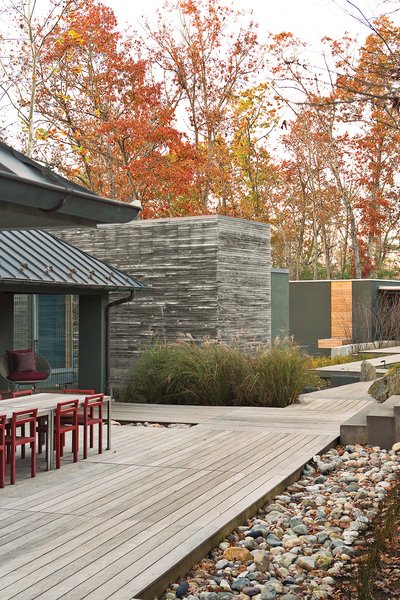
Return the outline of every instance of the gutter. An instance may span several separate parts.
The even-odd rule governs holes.
[[[10,173],[0,171],[0,178],[2,185],[0,200],[15,206],[20,206],[37,210],[44,213],[56,213],[86,219],[94,223],[108,224],[106,223],[128,223],[137,217],[141,209],[140,203],[135,201],[130,204],[102,197],[79,188],[67,187],[26,178]]]
[[[105,366],[106,378],[105,391],[106,395],[111,395],[110,376],[111,354],[111,346],[110,342],[111,334],[111,327],[110,312],[113,307],[121,305],[129,302],[134,299],[134,290],[132,289],[129,295],[112,301],[107,304],[105,308],[105,323],[106,329],[105,352]]]

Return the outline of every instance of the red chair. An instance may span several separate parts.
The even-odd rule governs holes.
[[[15,391],[11,392],[11,398],[15,398],[28,395],[32,395],[33,394],[33,390],[32,389],[29,389],[25,390]],[[25,446],[22,446],[21,451],[21,457],[25,459]],[[21,425],[21,435],[25,437],[25,425]],[[10,435],[10,430],[9,426],[7,427],[8,431],[8,435]],[[40,418],[36,420],[40,423],[40,419],[44,418]]]
[[[87,390],[89,389],[84,390],[80,389],[70,389],[66,388],[62,390],[64,394],[76,394],[80,395],[82,394],[89,395],[93,395],[95,394],[95,390]]]
[[[86,459],[87,457],[88,430],[90,429],[90,448],[93,448],[94,444],[94,426],[98,424],[98,451],[100,455],[102,452],[102,437],[103,415],[103,405],[104,393],[85,397],[84,410],[83,414],[79,412],[78,419],[79,425],[84,426],[84,441],[83,458]]]
[[[25,390],[15,391],[11,392],[11,398],[14,398],[33,394],[33,390],[32,389],[29,389]]]
[[[102,437],[103,415],[103,404],[104,394],[99,394],[95,395],[93,390],[75,390],[75,393],[87,393],[92,394],[85,398],[84,408],[83,412],[78,410],[78,424],[84,427],[84,439],[83,458],[86,459],[88,452],[88,431],[90,435],[90,448],[94,448],[94,426],[99,425],[98,440],[99,455],[102,453]],[[64,393],[70,393],[70,390],[64,390]],[[69,421],[65,418],[65,422]]]
[[[38,437],[37,450],[38,454],[42,454],[42,448],[44,444],[44,441],[47,430],[47,416],[42,416],[37,418],[37,429]],[[29,395],[33,395],[34,390],[29,389],[11,392],[11,398],[15,398],[24,396]],[[22,447],[21,452],[22,458],[25,458],[25,447]],[[24,426],[21,433],[24,435]]]
[[[78,433],[78,407],[79,399],[62,402],[57,403],[55,426],[55,438],[56,460],[56,468],[59,469],[61,465],[61,457],[63,454],[63,449],[66,432],[72,432],[72,450],[74,457],[74,462],[78,461],[79,436]]]
[[[6,421],[6,415],[0,415],[0,451],[1,455],[0,460],[0,488],[4,488],[5,486],[6,457],[6,445],[5,441]]]
[[[10,479],[11,486],[15,484],[16,466],[16,451],[18,446],[22,446],[24,448],[26,444],[30,444],[31,450],[31,477],[36,477],[36,437],[37,409],[31,409],[29,410],[17,411],[13,413],[10,428],[10,434],[5,436],[5,441],[7,449],[7,456],[8,460],[11,464]],[[21,434],[23,435],[17,435],[17,429],[28,424],[29,424],[29,435]]]

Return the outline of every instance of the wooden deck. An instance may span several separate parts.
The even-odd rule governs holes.
[[[340,424],[371,401],[366,392],[366,383],[343,386],[341,398],[335,390],[307,395],[302,404],[285,409],[237,408],[188,408],[187,413],[203,415],[202,422],[190,429],[140,428],[128,426],[113,426],[113,449],[101,455],[91,454],[88,460],[73,464],[66,455],[61,471],[40,472],[35,480],[20,476],[16,485],[0,490],[0,516],[2,523],[0,543],[0,596],[2,600],[59,599],[128,600],[151,599],[198,560],[229,531],[297,477],[302,467],[315,454],[337,442]],[[132,420],[152,420],[159,409],[161,419],[168,407],[149,407],[146,419],[146,407],[133,405]],[[170,407],[170,417],[175,410],[184,416],[187,407]]]

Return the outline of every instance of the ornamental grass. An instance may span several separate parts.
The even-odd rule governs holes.
[[[161,404],[179,404],[237,406],[267,406],[282,407],[296,402],[305,386],[317,385],[319,380],[309,369],[309,358],[287,338],[269,348],[264,347],[251,354],[238,346],[230,346],[211,341],[196,343],[189,338],[176,343],[157,343],[144,349],[129,376],[128,383],[118,399],[129,402],[141,402]]]

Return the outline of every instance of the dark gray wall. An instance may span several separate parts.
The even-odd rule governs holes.
[[[105,309],[109,299],[108,292],[101,295],[79,295],[79,369],[78,367],[79,376],[78,389],[94,389],[97,394],[105,391],[106,375],[105,369],[106,359],[105,334],[106,325],[105,320]]]
[[[373,295],[375,292],[372,280],[360,280],[352,282],[352,312],[353,318],[352,337],[355,342],[368,342],[373,340],[374,334],[372,324],[372,313]]]
[[[7,349],[13,349],[14,329],[14,298],[13,294],[0,292],[0,357],[3,356]],[[0,375],[0,390],[7,390],[7,382]]]
[[[113,386],[121,385],[131,367],[136,356],[145,345],[158,339],[176,340],[177,336],[189,334],[196,340],[219,337],[228,343],[234,341],[248,347],[271,341],[270,262],[270,234],[268,225],[244,220],[212,215],[213,216],[136,221],[128,225],[103,226],[95,230],[83,229],[53,233],[85,251],[136,277],[150,288],[139,292],[133,302],[112,310],[111,319],[111,382]]]
[[[330,338],[331,334],[331,325],[330,321],[331,307],[330,281],[293,281],[289,283],[289,314],[290,330],[296,342],[308,352],[312,354],[330,354],[329,350],[327,351],[318,349],[318,339]]]
[[[285,269],[271,269],[271,337],[272,341],[276,338],[289,333],[289,270]]]

